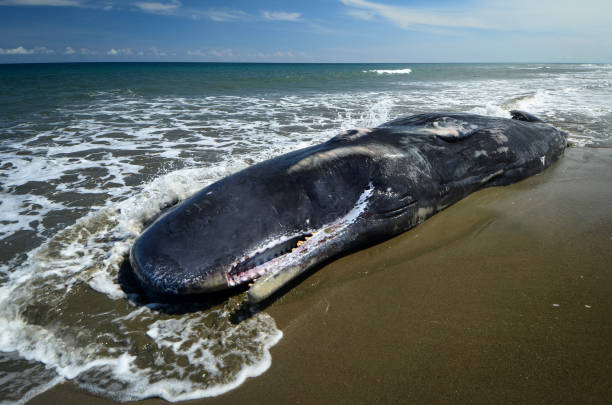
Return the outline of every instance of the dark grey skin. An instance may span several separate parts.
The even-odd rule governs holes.
[[[562,155],[566,146],[566,134],[528,113],[512,111],[513,120],[460,113],[428,113],[397,119],[373,129],[350,130],[318,145],[295,151],[255,165],[210,185],[176,206],[153,223],[135,242],[130,252],[130,260],[135,273],[145,287],[156,293],[171,294],[187,294],[213,292],[256,280],[248,292],[249,302],[255,303],[266,299],[293,278],[314,266],[348,251],[359,249],[406,231],[422,222],[430,216],[482,188],[513,183],[544,170]]]

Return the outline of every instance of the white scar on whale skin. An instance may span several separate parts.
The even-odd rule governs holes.
[[[507,153],[509,149],[510,148],[503,146],[505,147],[500,147],[496,149],[496,152],[499,153]]]
[[[396,149],[390,146],[370,144],[366,145],[346,146],[316,153],[301,160],[287,169],[287,173],[289,174],[303,170],[307,170],[321,165],[326,162],[342,159],[351,156],[365,156],[373,158],[377,158],[379,156],[384,156],[387,158],[400,157],[401,155]]]
[[[492,179],[503,174],[505,170],[501,169],[497,171],[484,177],[480,182],[480,184],[484,184],[491,180]]]
[[[493,135],[493,139],[499,144],[502,145],[507,143],[508,142],[508,138],[504,133],[503,129],[495,128],[490,131],[491,135]]]
[[[445,137],[456,137],[458,138],[469,134],[479,127],[464,121],[462,121],[447,117],[443,117],[438,121],[434,121],[431,127],[420,128],[416,131],[420,133],[442,136]]]

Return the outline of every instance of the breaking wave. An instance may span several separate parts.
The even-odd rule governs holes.
[[[412,69],[406,68],[404,69],[387,70],[383,69],[371,70],[366,70],[362,72],[367,73],[375,73],[379,75],[385,75],[406,74],[410,74],[412,71]]]

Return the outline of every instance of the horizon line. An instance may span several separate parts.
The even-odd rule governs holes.
[[[539,61],[501,61],[492,62],[494,61],[446,62],[365,62],[294,62],[238,61],[50,61],[46,62],[38,61],[8,62],[4,62],[0,61],[0,65],[38,65],[67,64],[145,64],[153,63],[162,64],[186,63],[187,64],[377,64],[381,65],[386,64],[411,64],[415,65],[422,64],[554,64],[558,65],[567,64],[611,64],[612,62],[578,61],[559,62]]]

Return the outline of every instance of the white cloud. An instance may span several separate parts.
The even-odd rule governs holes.
[[[362,13],[357,13],[358,18],[363,19],[363,12],[374,14],[389,20],[401,29],[409,29],[416,25],[429,25],[447,27],[491,28],[494,28],[487,21],[472,17],[473,13],[470,13],[463,10],[453,10],[449,8],[443,11],[431,8],[422,8],[402,6],[394,6],[363,0],[339,0],[344,4],[348,6],[358,8]]]
[[[355,9],[348,9],[347,14],[357,19],[369,21],[373,18],[375,14],[371,12],[365,10]]]
[[[76,52],[72,47],[68,46],[66,46],[65,49],[64,54],[71,55],[71,54],[75,54]]]
[[[273,56],[277,58],[293,58],[294,56],[294,54],[290,51],[285,52],[281,51],[278,51],[274,53]]]
[[[232,49],[223,49],[219,50],[215,49],[211,49],[209,52],[210,55],[216,57],[231,57],[233,56],[233,52]]]
[[[29,49],[24,48],[23,46],[18,46],[20,47],[10,49],[0,48],[0,55],[20,55],[43,54],[54,54],[56,51],[49,49],[45,47],[40,47]]]
[[[35,51],[26,49],[21,46],[12,49],[8,49],[0,48],[0,55],[25,55],[35,53],[33,52]]]
[[[439,5],[417,6],[405,6],[389,5],[378,2],[365,0],[339,0],[349,8],[348,13],[358,19],[368,19],[366,15],[377,16],[389,21],[401,29],[414,29],[425,26],[433,27],[490,29],[504,31],[561,32],[570,28],[578,33],[591,32],[610,32],[610,15],[612,15],[612,3],[608,0],[587,0],[580,2],[569,0],[515,0],[511,2],[504,0],[476,0],[460,6],[443,6]]]
[[[181,6],[180,1],[176,0],[171,0],[168,2],[137,2],[133,4],[143,11],[151,13],[159,13],[163,14],[172,12]]]
[[[268,52],[264,52],[260,51],[250,52],[245,55],[247,60],[256,61],[289,61],[304,60],[308,56],[305,52],[287,51],[278,50],[276,51]]]
[[[188,50],[187,55],[191,56],[215,58],[231,58],[235,56],[232,49],[210,49],[205,51],[199,49],[195,50]]]
[[[262,11],[261,14],[264,20],[277,21],[299,21],[301,18],[301,14],[296,12],[269,11]]]
[[[78,0],[0,0],[0,6],[57,6],[55,7],[70,6],[77,7],[82,6],[82,2]]]
[[[241,20],[248,19],[248,15],[244,12],[239,10],[226,11],[218,10],[208,10],[200,13],[214,21],[220,22],[233,21],[237,21]]]
[[[110,56],[127,55],[132,55],[133,53],[132,49],[131,48],[115,49],[113,48],[108,51],[107,52],[106,54]]]
[[[167,53],[165,52],[159,51],[156,47],[152,47],[148,49],[150,50],[150,52],[155,56],[167,56]]]
[[[301,21],[301,14],[296,12],[270,11],[261,11],[259,15],[249,14],[241,10],[226,10],[210,9],[208,10],[190,10],[188,16],[193,19],[197,19],[200,17],[204,17],[219,22],[252,21],[259,21],[263,20],[268,21]]]
[[[45,54],[55,54],[55,51],[47,48],[45,47],[37,47],[39,48],[34,48],[34,53]]]

